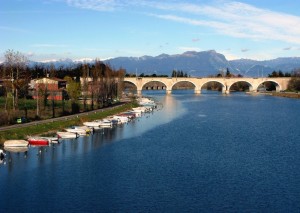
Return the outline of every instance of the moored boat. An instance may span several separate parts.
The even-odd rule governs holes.
[[[146,107],[136,107],[131,109],[133,110],[131,111],[143,113],[144,112],[148,111],[148,108]]]
[[[28,141],[24,140],[8,140],[4,142],[4,147],[27,147],[29,143]]]
[[[67,139],[71,139],[79,137],[78,136],[78,134],[77,133],[65,132],[60,132],[62,131],[56,133],[58,137],[58,138]]]
[[[100,129],[100,126],[98,122],[94,122],[92,121],[90,122],[84,122],[83,125],[89,128],[98,129]]]
[[[109,128],[113,126],[113,124],[110,120],[106,119],[102,119],[104,120],[95,120],[95,122],[98,122],[100,127],[108,127]]]
[[[26,140],[28,141],[30,145],[41,146],[48,146],[49,144],[49,140],[44,138],[38,137],[31,137]]]
[[[125,116],[119,116],[115,115],[114,117],[113,115],[113,118],[118,120],[122,123],[120,124],[128,123],[129,121],[129,119]]]
[[[41,137],[41,138],[46,139],[50,142],[48,143],[58,143],[58,137],[43,137],[45,136]]]
[[[90,134],[92,130],[93,129],[89,127],[84,125],[82,126],[74,126],[75,129],[81,129],[85,130],[87,134]]]
[[[65,128],[64,130],[71,133],[75,133],[79,135],[80,136],[84,136],[88,133],[83,129],[77,129],[72,127],[70,128]]]

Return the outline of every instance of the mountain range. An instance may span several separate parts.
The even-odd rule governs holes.
[[[168,75],[170,76],[173,70],[182,71],[190,76],[204,76],[215,75],[221,72],[226,72],[227,68],[232,74],[240,74],[244,76],[255,77],[266,76],[275,70],[275,71],[290,72],[296,69],[300,68],[300,57],[288,57],[262,61],[246,59],[231,60],[227,60],[223,54],[218,53],[214,50],[200,52],[192,51],[185,52],[181,54],[177,54],[173,55],[163,54],[153,57],[154,56],[131,57],[118,57],[102,61],[109,64],[116,69],[123,68],[127,70],[125,72],[139,75],[143,73],[147,75],[155,74],[160,75]],[[70,59],[56,61],[44,62],[45,65],[53,64],[57,67],[62,66],[74,66],[79,63],[93,63],[93,60],[73,61]],[[34,62],[30,63],[34,65]]]

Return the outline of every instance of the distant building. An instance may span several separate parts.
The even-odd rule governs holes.
[[[44,77],[44,78],[35,79],[30,82],[31,96],[32,94],[33,99],[42,98],[41,96],[47,95],[47,99],[50,100],[54,99],[55,100],[61,100],[65,97],[66,89],[67,82],[65,80],[57,78],[48,78]],[[40,93],[44,93],[44,95],[43,95]]]

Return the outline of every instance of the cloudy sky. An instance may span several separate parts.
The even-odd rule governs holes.
[[[196,51],[215,50],[225,55],[227,59],[245,58],[262,60],[280,57],[300,57],[300,0],[242,0],[238,1],[222,0],[192,0],[188,1],[178,0],[46,0],[0,0],[0,61],[3,60],[3,55],[6,50],[11,49],[22,52],[31,60],[40,61],[69,58],[73,59],[94,58],[104,59],[121,56],[142,56],[146,55],[155,56],[163,53],[170,54],[178,54],[191,50]]]

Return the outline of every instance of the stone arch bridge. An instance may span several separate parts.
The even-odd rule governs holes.
[[[196,94],[200,94],[203,86],[207,83],[214,82],[219,82],[222,86],[222,93],[226,94],[230,94],[230,89],[233,84],[240,82],[246,82],[249,87],[249,92],[257,92],[259,86],[267,82],[273,82],[276,86],[276,92],[287,89],[288,83],[291,78],[289,77],[267,78],[268,77],[262,78],[255,78],[235,77],[229,78],[225,77],[221,78],[212,78],[190,77],[185,77],[187,78],[181,77],[179,78],[173,77],[125,77],[123,82],[129,82],[135,85],[137,89],[137,94],[141,96],[142,89],[144,85],[150,82],[160,82],[165,85],[166,93],[169,94],[171,93],[174,85],[180,82],[189,82],[194,85],[194,90]]]

